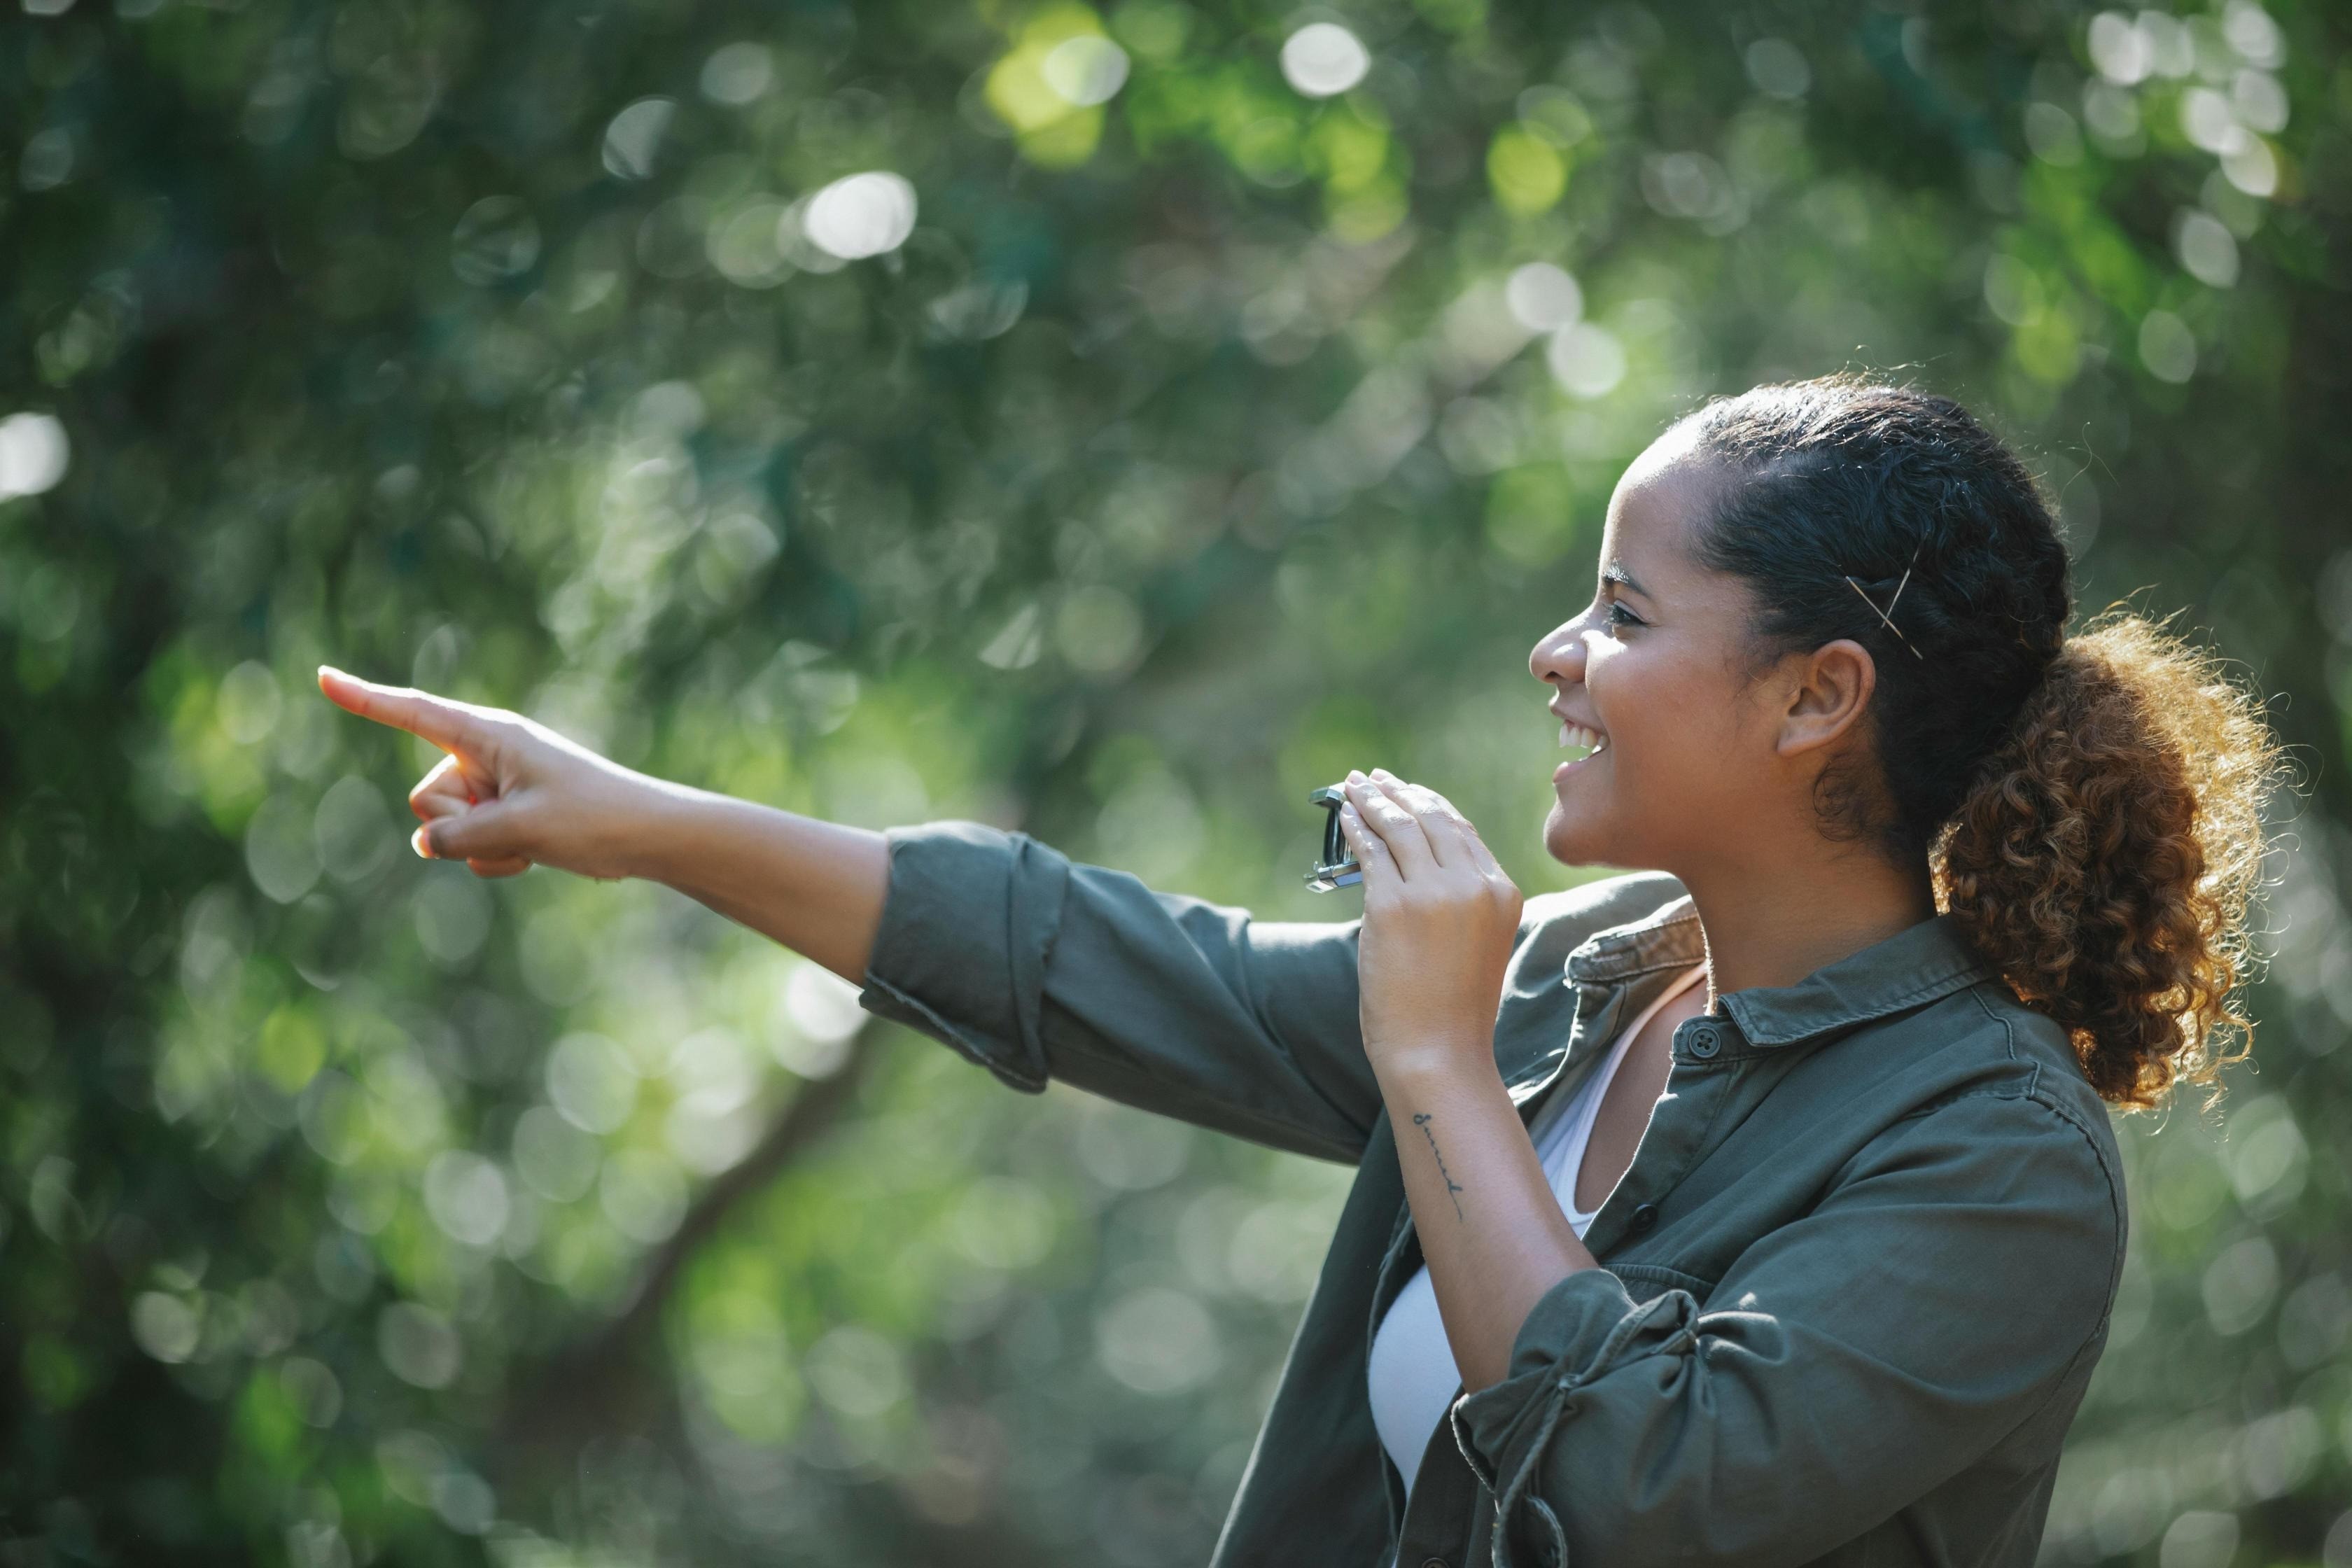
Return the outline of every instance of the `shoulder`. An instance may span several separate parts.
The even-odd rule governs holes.
[[[1787,1113],[1817,1126],[1834,1121],[1851,1129],[1843,1176],[1927,1164],[1945,1171],[1954,1202],[1979,1202],[1987,1192],[2076,1210],[2077,1224],[2119,1241],[2126,1204],[2121,1154],[2106,1108],[2084,1078],[2064,1029],[2024,1003],[1997,976],[1978,973],[1922,1006],[1898,1009],[1803,1055],[1774,1091]]]
[[[1999,978],[1988,978],[1950,994],[1920,1016],[1932,1031],[1932,1050],[1903,1054],[1914,1064],[1892,1107],[1897,1115],[1858,1160],[1863,1165],[1945,1162],[1979,1175],[2011,1214],[2072,1212],[2074,1226],[2100,1235],[2118,1265],[2125,1240],[2126,1200],[2121,1154],[2107,1110],[2084,1076],[2063,1028],[2023,1003]],[[1974,1202],[1976,1182],[1961,1182],[1953,1195]]]
[[[2107,1108],[2088,1081],[2067,1031],[2048,1016],[2022,1001],[2004,981],[1989,975],[1945,1001],[1957,1034],[1968,1041],[1988,1072],[1984,1088],[1996,1099],[2014,1101],[2014,1114],[2045,1125],[2058,1123],[2072,1129],[2112,1167],[2121,1163]]]
[[[2051,1017],[2021,1000],[2003,979],[1979,967],[1936,988],[1941,993],[1922,1004],[1887,1005],[1883,1015],[1832,1037],[1830,1047],[1806,1065],[1881,1104],[1890,1123],[1937,1110],[1948,1103],[1981,1099],[2032,1120],[2061,1121],[2084,1128],[2095,1142],[2114,1146],[2107,1109],[2085,1077],[2068,1033]]]

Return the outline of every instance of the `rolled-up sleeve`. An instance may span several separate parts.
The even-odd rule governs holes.
[[[1891,1127],[1856,1157],[1811,1212],[1757,1240],[1702,1300],[1677,1288],[1641,1301],[1604,1268],[1571,1273],[1539,1300],[1520,1328],[1506,1377],[1455,1402],[1454,1437],[1496,1500],[1496,1562],[1508,1564],[1803,1563],[1867,1530],[1973,1463],[2063,1394],[2078,1398],[2103,1333],[2125,1242],[2121,1182],[2098,1143],[2065,1112],[2033,1096],[1984,1093],[1953,1100]]]
[[[1361,1046],[1357,968],[1358,920],[1330,923],[1257,921],[1247,910],[1150,889],[1129,873],[1076,862],[1030,836],[966,820],[887,829],[889,887],[859,1001],[866,1009],[941,1040],[1021,1090],[1041,1091],[1051,1079],[1273,1146],[1350,1163],[1361,1155],[1381,1097]]]

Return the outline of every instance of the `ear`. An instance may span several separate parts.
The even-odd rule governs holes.
[[[1835,744],[1859,723],[1875,688],[1875,668],[1871,654],[1856,641],[1841,638],[1826,644],[1806,658],[1797,671],[1776,741],[1776,752],[1783,757],[1792,757]]]

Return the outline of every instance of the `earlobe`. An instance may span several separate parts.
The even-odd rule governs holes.
[[[1875,686],[1875,666],[1869,652],[1854,640],[1841,638],[1822,646],[1805,660],[1783,718],[1777,749],[1782,756],[1792,756],[1836,742],[1850,731],[1865,712]]]

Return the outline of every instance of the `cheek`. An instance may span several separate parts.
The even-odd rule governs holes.
[[[1720,680],[1683,660],[1643,658],[1648,650],[1625,649],[1587,677],[1596,710],[1611,734],[1611,749],[1618,753],[1616,778],[1645,803],[1666,807],[1713,796],[1739,746]]]

